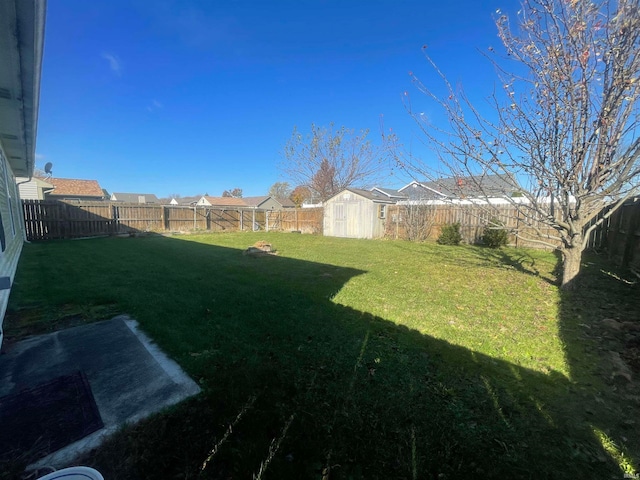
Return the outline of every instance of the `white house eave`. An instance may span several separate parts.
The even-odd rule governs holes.
[[[46,0],[2,0],[0,4],[0,141],[12,170],[17,176],[30,177],[34,170],[40,85],[43,53]]]

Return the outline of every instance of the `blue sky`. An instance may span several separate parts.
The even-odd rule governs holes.
[[[413,107],[419,110],[424,102],[425,113],[436,123],[439,116],[411,83],[410,70],[426,82],[433,76],[421,52],[423,44],[451,81],[462,82],[466,90],[478,98],[490,94],[495,82],[492,68],[477,50],[500,47],[492,17],[498,7],[504,11],[517,6],[516,0],[415,1],[411,0],[325,1],[243,0],[227,1],[55,0],[48,3],[37,147],[37,167],[52,161],[55,177],[95,179],[110,192],[154,193],[159,196],[203,194],[220,195],[226,188],[241,187],[245,196],[264,195],[274,182],[285,180],[277,166],[283,161],[280,153],[295,126],[306,133],[312,124],[327,125],[331,122],[358,130],[370,128],[372,141],[378,142],[381,114],[387,131],[391,128],[405,146],[428,161],[431,156],[402,101],[405,90],[411,95]],[[385,186],[403,186],[409,179],[394,171]]]

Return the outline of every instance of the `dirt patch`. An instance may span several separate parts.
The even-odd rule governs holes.
[[[270,243],[263,241],[258,241],[253,245],[249,247],[243,251],[243,255],[253,256],[253,257],[269,255],[277,255],[277,253]]]

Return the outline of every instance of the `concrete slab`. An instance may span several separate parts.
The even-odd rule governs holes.
[[[0,356],[0,396],[11,394],[63,375],[82,370],[86,374],[103,421],[104,428],[38,461],[33,467],[48,465],[58,468],[65,466],[79,454],[96,447],[109,435],[125,424],[135,422],[199,392],[200,388],[138,328],[138,324],[127,316],[122,315],[109,320],[59,331],[54,333],[31,337],[16,344],[5,354]]]

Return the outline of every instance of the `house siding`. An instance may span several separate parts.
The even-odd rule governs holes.
[[[16,177],[17,188],[21,200],[45,200],[45,193],[53,189],[53,186],[38,178],[34,177],[29,178],[27,177]]]
[[[282,209],[282,205],[276,200],[272,198],[270,198],[255,208],[266,210],[278,210]]]
[[[19,183],[21,181],[26,183],[21,183],[18,185],[19,193],[21,199],[38,200],[44,200],[38,194],[39,190],[36,181],[33,180],[29,181],[25,178],[23,179],[18,179]]]
[[[23,244],[24,236],[24,224],[20,207],[20,202],[13,172],[7,161],[2,144],[0,142],[0,205],[1,225],[4,235],[4,251],[0,251],[0,277],[9,277],[12,285]],[[2,344],[3,336],[3,322],[11,289],[0,290],[0,344]]]

